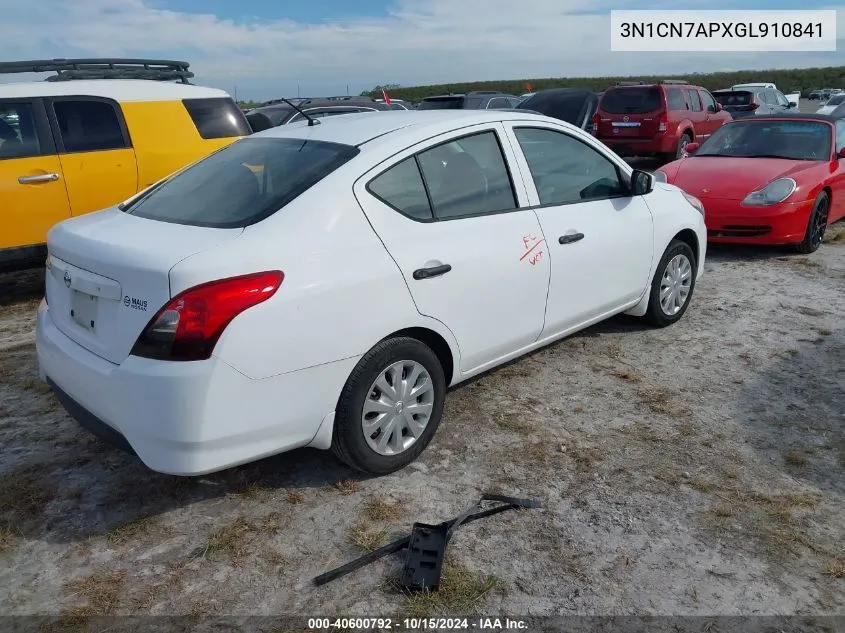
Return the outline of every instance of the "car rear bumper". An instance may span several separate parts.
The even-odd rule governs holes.
[[[130,356],[120,365],[110,363],[80,346],[56,328],[43,300],[37,316],[36,346],[40,377],[51,385],[63,406],[82,426],[107,441],[135,454],[152,470],[173,475],[198,475],[221,470],[309,444],[315,436],[324,418],[334,411],[339,393],[358,359],[348,359],[259,380],[250,379],[218,358],[195,362],[162,362]]]
[[[663,135],[651,138],[613,137],[602,136],[598,137],[600,141],[620,155],[642,155],[658,153],[675,153],[679,139],[675,137]]]
[[[794,243],[803,241],[813,204],[812,200],[796,203],[789,203],[758,208],[742,206],[738,200],[725,200],[700,198],[705,207],[708,241],[714,243],[732,243],[765,244],[773,245]]]

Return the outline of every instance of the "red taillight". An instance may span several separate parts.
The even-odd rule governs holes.
[[[669,120],[668,115],[665,113],[660,116],[659,120],[658,131],[659,133],[663,133],[667,131],[669,126]]]
[[[601,119],[600,115],[597,112],[593,117],[592,128],[592,132],[595,136],[596,135],[598,134],[599,126]]]
[[[280,271],[270,271],[209,282],[189,289],[175,297],[157,313],[140,335],[132,350],[131,355],[161,360],[186,361],[204,360],[209,358],[217,341],[228,324],[242,312],[272,297],[281,285],[285,275]]]

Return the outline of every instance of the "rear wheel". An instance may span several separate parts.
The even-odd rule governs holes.
[[[804,239],[795,245],[795,250],[800,253],[805,254],[809,254],[816,251],[822,244],[826,230],[829,216],[830,198],[827,192],[822,191],[817,197],[808,221]]]
[[[644,318],[651,324],[658,327],[665,327],[676,323],[684,314],[689,304],[694,290],[697,265],[694,253],[688,244],[679,240],[673,240],[669,245],[659,263],[652,281],[648,309]]]
[[[670,162],[683,158],[685,146],[694,140],[689,132],[685,132],[679,140],[674,153],[669,153],[664,155],[664,159],[666,162]]]
[[[351,467],[370,474],[383,475],[399,470],[417,458],[430,442],[442,417],[446,387],[445,375],[439,360],[432,350],[420,341],[406,336],[383,340],[363,356],[352,372],[339,398],[333,432],[332,449],[336,456]]]

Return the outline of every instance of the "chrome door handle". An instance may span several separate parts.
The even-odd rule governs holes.
[[[48,174],[29,176],[22,176],[18,178],[19,184],[32,184],[46,182],[53,182],[59,180],[59,175],[56,173],[48,173]]]

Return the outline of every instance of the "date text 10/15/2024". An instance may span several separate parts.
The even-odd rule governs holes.
[[[516,619],[479,617],[475,618],[373,618],[354,617],[350,618],[308,618],[308,630],[373,630],[371,629],[408,631],[431,630],[439,631],[448,630],[526,630],[528,626],[525,621]]]

